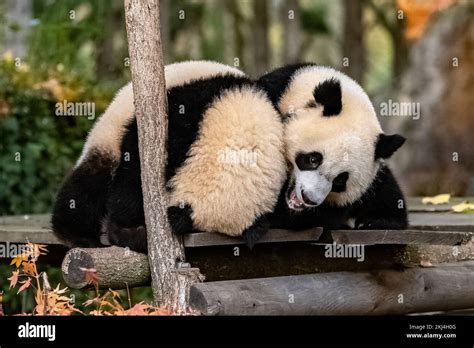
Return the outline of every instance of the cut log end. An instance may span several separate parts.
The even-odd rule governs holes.
[[[94,272],[98,280],[98,284],[100,288],[120,288],[141,286],[149,284],[150,280],[150,271],[147,256],[143,254],[132,251],[128,249],[112,246],[112,247],[96,249],[88,249],[76,248],[69,251],[66,255],[62,264],[62,272],[66,284],[72,288],[79,289],[84,288],[90,285],[90,277],[88,277],[88,273]]]

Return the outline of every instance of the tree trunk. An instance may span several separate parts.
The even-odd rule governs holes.
[[[362,17],[363,13],[363,2],[352,0],[345,0],[344,38],[343,53],[343,57],[348,59],[348,62],[343,61],[344,72],[360,83],[362,83],[362,81],[365,69],[365,48],[363,40],[363,21]]]
[[[244,70],[246,69],[245,58],[245,34],[243,29],[243,25],[245,21],[245,19],[239,6],[238,0],[228,0],[227,3],[228,10],[232,18],[233,28],[234,50],[234,58],[238,58],[238,64],[237,68]]]
[[[474,51],[474,5],[468,3],[454,6],[440,13],[427,29],[425,34],[411,47],[409,62],[401,81],[399,100],[413,103],[419,107],[419,115],[406,115],[412,117],[390,117],[391,131],[399,132],[408,138],[407,143],[394,158],[397,162],[394,166],[400,174],[399,178],[409,194],[430,195],[448,191],[454,195],[465,195],[474,192],[474,157],[471,152],[473,148],[474,110]]]
[[[101,80],[112,79],[117,76],[119,71],[122,67],[117,64],[117,54],[114,43],[114,36],[121,28],[123,24],[123,19],[122,17],[123,9],[118,2],[113,1],[112,3],[105,3],[105,5],[110,5],[109,14],[104,19],[102,30],[104,34],[97,40],[95,45],[96,63],[96,74],[98,79]]]
[[[7,0],[4,6],[6,7],[5,12],[5,47],[10,50],[15,58],[23,58],[26,54],[27,48],[26,44],[27,42],[28,28],[32,15],[32,1],[20,0]]]
[[[159,0],[125,0],[126,25],[131,63],[131,70],[133,85],[135,110],[138,128],[142,187],[144,203],[145,221],[148,233],[148,251],[152,281],[152,286],[155,302],[159,305],[166,306],[178,311],[185,310],[187,306],[189,289],[193,279],[186,270],[179,267],[184,259],[184,248],[180,241],[171,231],[167,218],[167,201],[164,172],[166,160],[166,146],[168,122],[167,118],[166,93],[160,33]]]
[[[299,55],[301,43],[300,18],[299,13],[299,0],[288,0],[281,3],[281,12],[280,16],[283,27],[283,35],[284,41],[282,49],[282,63],[287,64],[296,63],[300,61]]]
[[[399,88],[402,75],[407,66],[408,56],[408,43],[405,37],[405,19],[401,19],[395,18],[394,23],[395,21],[394,29],[392,34],[393,48],[394,52],[393,63],[393,84],[394,88]]]
[[[378,5],[374,0],[368,0],[364,2],[374,13],[379,24],[385,28],[389,34],[392,42],[393,51],[392,76],[392,88],[396,91],[399,87],[401,76],[404,72],[407,66],[408,52],[408,43],[405,37],[405,18],[400,17],[399,10],[395,2],[386,4],[389,6]]]
[[[254,8],[254,55],[254,72],[255,76],[264,74],[268,70],[269,66],[269,56],[270,50],[268,38],[268,11],[267,0],[259,0],[253,2]]]

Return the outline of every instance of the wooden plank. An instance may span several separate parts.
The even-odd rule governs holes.
[[[424,268],[408,269],[403,271],[383,270],[368,272],[339,272],[293,276],[202,283],[193,285],[190,292],[190,305],[205,315],[378,315],[401,314],[453,310],[474,307],[474,261],[466,261],[433,268]]]
[[[30,215],[26,214],[25,215],[5,216],[0,216],[0,226],[5,225],[24,226],[47,227],[49,228],[51,224],[51,214],[34,214]]]
[[[417,241],[413,230],[431,231],[429,235],[419,235],[418,240],[425,242],[432,238],[439,240],[444,238],[453,239],[460,238],[460,232],[474,232],[474,214],[436,213],[412,213],[409,217],[411,224],[410,230],[405,232],[395,231],[390,231],[390,238],[398,244],[404,244],[403,238],[409,243]],[[62,243],[50,232],[50,214],[41,215],[10,216],[0,217],[0,241],[22,243],[29,241],[38,243],[58,245]],[[322,229],[315,228],[310,230],[295,232],[296,231],[273,230],[262,239],[260,243],[295,242],[309,242],[318,240]],[[214,245],[239,245],[243,243],[240,238],[233,238],[217,233],[197,233],[185,235],[185,246],[190,248]],[[433,231],[453,231],[457,234],[451,236],[439,235],[435,238]],[[387,231],[378,232],[372,231],[367,233],[373,234],[373,239],[379,239],[383,243],[383,236]],[[362,238],[357,233],[353,238]]]
[[[259,240],[256,244],[267,243],[292,242],[317,242],[323,232],[323,228],[313,228],[308,230],[298,231],[294,231],[278,229],[272,229]],[[209,233],[204,232],[200,233],[193,233],[184,235],[184,243],[185,247],[197,247],[222,245],[239,245],[244,244],[242,238],[236,237],[232,237],[219,233]]]
[[[49,227],[40,227],[25,225],[20,226],[10,225],[0,225],[0,242],[21,243],[25,243],[30,242],[39,244],[58,245],[62,244],[56,237],[52,232]]]
[[[472,238],[472,232],[455,231],[447,232],[426,230],[428,231],[412,230],[339,230],[330,232],[334,242],[341,244],[361,244],[365,245],[386,244],[420,244],[443,245],[457,245],[464,244]],[[61,243],[49,229],[44,229],[25,226],[11,226],[5,227],[0,225],[0,241],[7,241],[13,243],[24,243],[29,242],[52,245],[60,245]],[[322,228],[316,228],[303,231],[271,230],[256,244],[291,242],[310,242],[317,243],[322,233]],[[228,236],[216,233],[193,233],[185,236],[185,248],[234,245],[244,245],[242,239]]]
[[[388,244],[419,244],[442,245],[458,245],[465,244],[472,239],[473,234],[469,232],[465,232],[453,231],[449,232],[431,231],[409,230],[339,230],[331,232],[333,241],[339,244],[360,244],[365,245]]]
[[[452,226],[415,226],[408,230],[346,230],[332,231],[333,240],[338,243],[353,244],[408,244],[413,243],[451,245],[457,245],[465,243],[472,235],[473,228],[468,225]],[[23,243],[30,242],[53,245],[60,245],[61,243],[47,227],[0,225],[0,242]],[[322,233],[321,227],[302,231],[295,231],[274,229],[269,231],[258,243],[302,242],[317,242]],[[184,244],[187,248],[211,246],[242,245],[243,241],[239,238],[231,237],[216,233],[193,233],[185,236]],[[433,231],[434,227],[442,231]],[[455,231],[446,232],[448,228]]]

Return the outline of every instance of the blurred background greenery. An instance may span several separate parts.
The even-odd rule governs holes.
[[[192,59],[210,59],[236,66],[255,77],[273,68],[288,63],[310,61],[341,69],[359,82],[371,95],[377,113],[388,100],[420,103],[422,117],[379,117],[386,132],[400,132],[410,140],[391,162],[407,195],[421,195],[447,192],[458,195],[474,195],[474,158],[473,154],[474,110],[474,0],[161,0],[161,29],[166,63]],[[123,0],[0,0],[0,215],[42,213],[49,212],[59,183],[78,157],[88,131],[96,120],[83,117],[59,117],[54,114],[57,102],[94,102],[97,116],[104,110],[116,91],[130,79],[123,6]]]
[[[102,112],[118,88],[130,79],[122,0],[0,0],[0,53],[0,136],[0,215],[49,212],[57,186],[78,155],[85,137],[95,121],[82,117],[57,117],[54,113],[56,101],[89,101],[95,103],[97,116]],[[447,21],[449,26],[465,31],[472,28],[472,1],[438,0],[346,0],[325,1],[321,0],[161,0],[162,32],[166,63],[191,59],[210,59],[237,66],[254,77],[284,63],[311,61],[340,68],[360,82],[376,103],[387,99],[400,100],[404,85],[410,85],[410,76],[405,76],[415,64],[412,79],[423,79],[423,65],[437,64],[427,61],[410,65],[410,54],[424,41],[431,40],[437,23],[458,7],[465,13]],[[402,157],[399,168],[408,178],[401,180],[409,194],[430,194],[444,189],[458,195],[473,191],[472,176],[456,168],[457,181],[437,178],[427,185],[424,175],[415,173]],[[432,53],[440,56],[458,41],[463,45],[473,45],[469,35],[463,44],[461,37],[438,43]],[[429,128],[421,123],[382,119],[389,129]],[[472,58],[472,46],[468,46],[460,65],[466,66]],[[423,152],[419,143],[412,151]],[[432,168],[427,167],[427,171],[434,177]],[[425,103],[421,96],[416,102]],[[418,91],[410,91],[409,98]],[[472,172],[471,163],[466,168]],[[425,120],[432,116],[424,114]]]

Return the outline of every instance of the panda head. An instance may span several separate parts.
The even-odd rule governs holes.
[[[352,79],[338,71],[326,67],[310,66],[296,72],[278,103],[287,124],[285,130],[286,154],[292,168],[289,187],[286,193],[286,201],[289,208],[298,211],[318,206],[324,202],[334,205],[343,206],[356,202],[367,191],[374,180],[382,161],[388,158],[406,141],[401,135],[384,135],[371,102],[364,90]]]

